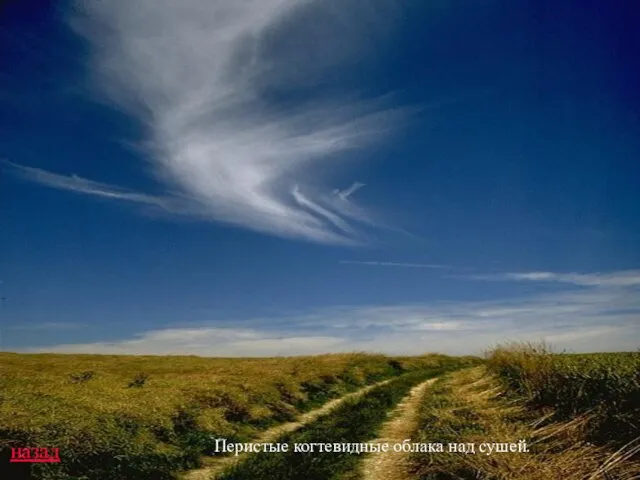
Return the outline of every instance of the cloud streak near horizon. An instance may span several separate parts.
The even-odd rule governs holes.
[[[640,270],[628,270],[623,272],[587,274],[573,273],[535,272],[509,273],[478,275],[471,275],[463,278],[475,280],[504,281],[526,281],[560,283],[571,284],[578,286],[623,287],[628,286],[640,286]]]
[[[79,353],[190,354],[217,356],[257,356],[314,354],[333,352],[372,351],[393,354],[418,354],[433,350],[453,354],[478,353],[500,342],[519,340],[524,341],[548,341],[553,347],[581,351],[636,350],[640,345],[640,281],[635,270],[609,273],[574,274],[591,279],[582,289],[560,286],[556,292],[484,301],[457,301],[416,304],[350,306],[332,307],[275,318],[217,319],[197,325],[179,326],[142,332],[134,337],[117,342],[56,345],[25,350]],[[533,281],[544,281],[542,277],[530,272],[520,274]],[[548,273],[555,276],[567,275]]]
[[[173,213],[200,216],[273,235],[324,243],[355,244],[366,242],[368,228],[382,225],[351,199],[362,184],[357,181],[344,190],[328,187],[344,170],[347,152],[364,149],[385,138],[394,123],[405,118],[406,110],[390,108],[385,99],[354,99],[354,91],[328,96],[310,91],[336,69],[346,65],[355,56],[364,58],[375,50],[376,42],[390,33],[390,21],[398,7],[388,0],[349,1],[341,3],[287,0],[186,0],[178,2],[166,0],[115,1],[79,0],[69,18],[69,25],[90,44],[89,77],[98,96],[139,121],[146,129],[145,150],[155,175],[166,183],[168,195],[160,198],[82,178],[13,165],[22,177],[54,188],[155,207]],[[295,102],[273,100],[294,93]]]
[[[445,265],[401,262],[375,261],[362,261],[342,260],[338,263],[345,264],[373,266],[393,267],[410,268],[415,268],[438,269],[463,269],[460,267],[456,267]]]

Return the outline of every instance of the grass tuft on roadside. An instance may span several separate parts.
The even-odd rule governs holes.
[[[497,348],[488,354],[487,365],[492,372],[496,373],[514,395],[524,399],[528,407],[543,412],[552,411],[554,420],[561,421],[571,420],[578,416],[589,415],[589,440],[596,443],[605,444],[613,442],[620,447],[640,436],[640,352],[580,354],[554,354],[544,344],[514,343]]]
[[[500,480],[545,480],[552,479],[575,480],[631,480],[640,476],[640,463],[632,459],[640,447],[636,441],[617,449],[611,445],[595,445],[587,440],[594,413],[578,415],[562,421],[554,420],[554,413],[531,410],[522,397],[518,399],[509,394],[509,388],[497,376],[490,373],[484,365],[448,375],[438,380],[428,391],[421,406],[419,427],[415,441],[427,443],[475,443],[475,453],[448,452],[446,447],[443,453],[414,453],[412,460],[414,478],[422,480],[483,479]],[[479,451],[479,445],[486,442],[505,443],[516,443],[521,440],[527,441],[529,452],[494,452],[490,455]]]

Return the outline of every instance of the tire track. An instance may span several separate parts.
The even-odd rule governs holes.
[[[299,416],[296,421],[290,422],[275,426],[263,432],[251,441],[257,443],[265,443],[274,442],[284,435],[293,432],[323,416],[327,415],[343,403],[348,400],[360,397],[376,387],[389,383],[392,379],[388,379],[360,389],[356,391],[330,401],[318,408],[305,413]],[[218,475],[232,465],[244,460],[249,454],[244,453],[236,456],[204,457],[205,467],[188,471],[181,476],[181,480],[213,480]]]
[[[411,439],[417,427],[419,406],[424,396],[426,390],[436,379],[432,378],[414,387],[390,414],[390,419],[383,425],[378,438],[372,443],[400,443],[406,439]],[[361,466],[361,480],[412,480],[409,470],[410,452],[395,452],[391,449],[388,451],[371,454],[363,459]]]

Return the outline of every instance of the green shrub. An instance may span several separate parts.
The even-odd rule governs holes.
[[[138,373],[134,378],[128,385],[129,388],[140,388],[145,385],[145,384],[149,378],[149,375],[145,373]]]

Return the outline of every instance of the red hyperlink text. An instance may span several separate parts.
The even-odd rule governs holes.
[[[42,448],[22,447],[20,448],[11,448],[11,456],[10,463],[60,463],[59,448]]]

